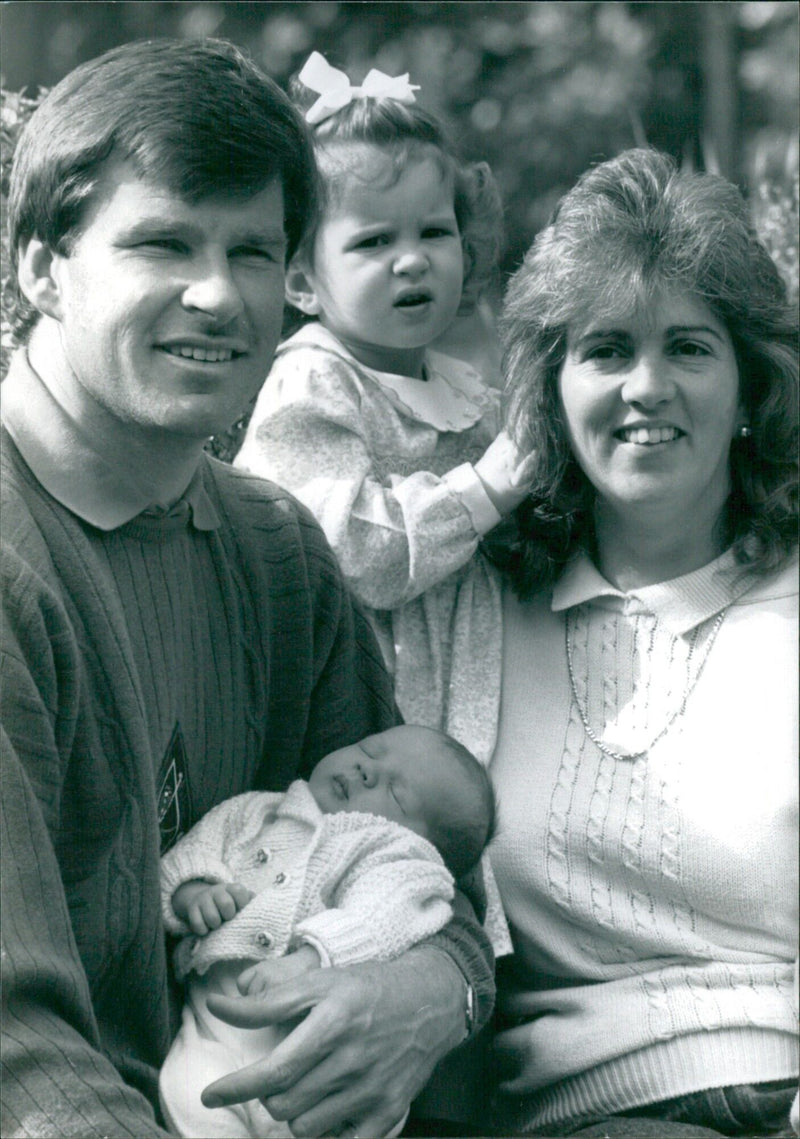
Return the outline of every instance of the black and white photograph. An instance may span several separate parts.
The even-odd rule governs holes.
[[[796,1139],[800,1138],[798,651],[798,172],[800,153],[800,3],[783,0],[0,0],[0,489],[1,1139]]]

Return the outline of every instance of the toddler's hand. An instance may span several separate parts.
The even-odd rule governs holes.
[[[194,934],[202,937],[211,930],[219,928],[224,922],[232,919],[254,896],[253,892],[239,883],[210,883],[197,880],[183,883],[177,888],[172,897],[172,906],[177,917],[186,922]]]
[[[271,987],[293,979],[299,975],[320,967],[320,957],[316,949],[309,945],[302,945],[298,949],[287,954],[281,958],[273,958],[259,962],[243,971],[238,978],[238,987],[243,995],[259,995]]]
[[[515,442],[505,431],[501,431],[474,466],[476,472],[493,504],[501,515],[505,515],[515,508],[528,494],[537,458],[536,454],[523,454]]]

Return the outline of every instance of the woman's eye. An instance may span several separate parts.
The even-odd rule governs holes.
[[[701,343],[690,341],[680,341],[674,345],[673,350],[678,354],[686,356],[705,356],[710,354],[709,348],[705,345]]]
[[[596,345],[587,351],[586,356],[586,360],[608,360],[623,356],[625,353],[622,345],[615,342],[609,342]]]

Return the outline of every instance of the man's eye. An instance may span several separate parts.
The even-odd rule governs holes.
[[[143,249],[153,249],[162,251],[179,252],[184,251],[185,247],[181,242],[174,238],[148,238],[137,243],[136,247]]]

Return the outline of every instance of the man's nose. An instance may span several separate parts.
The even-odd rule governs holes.
[[[219,324],[223,325],[240,316],[244,309],[244,302],[236,280],[226,257],[218,256],[208,258],[197,264],[190,280],[184,288],[182,299],[185,308],[201,312],[210,316]]]
[[[622,389],[622,397],[628,404],[649,410],[672,400],[675,396],[676,386],[669,369],[669,362],[659,354],[641,354],[626,373]]]

